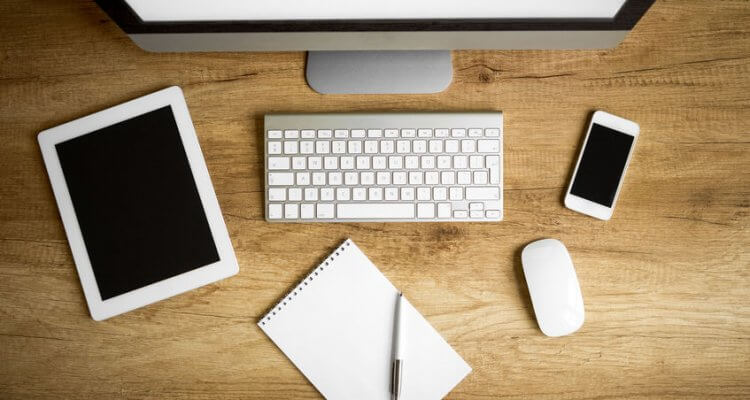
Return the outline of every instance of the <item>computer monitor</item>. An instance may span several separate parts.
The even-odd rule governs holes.
[[[655,0],[480,0],[458,1],[423,0],[262,0],[95,0],[137,45],[148,51],[164,52],[201,51],[309,51],[306,69],[307,84],[320,93],[429,93],[444,90],[452,80],[451,49],[583,49],[616,47]]]

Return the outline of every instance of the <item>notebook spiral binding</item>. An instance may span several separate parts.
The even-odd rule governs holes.
[[[318,276],[320,272],[324,272],[327,267],[344,251],[352,244],[351,239],[347,239],[322,262],[297,284],[295,288],[290,291],[259,320],[259,324],[264,326],[271,321],[272,317],[276,315],[279,312],[289,303],[311,282]]]

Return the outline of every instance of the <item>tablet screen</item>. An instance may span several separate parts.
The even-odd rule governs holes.
[[[171,108],[167,106],[58,144],[56,149],[102,300],[108,299],[220,260]]]

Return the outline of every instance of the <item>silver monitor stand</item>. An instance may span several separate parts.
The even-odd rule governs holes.
[[[307,56],[306,79],[310,87],[322,94],[393,94],[416,93],[436,93],[444,90],[451,84],[453,71],[450,50],[434,50],[402,51],[310,51]]]

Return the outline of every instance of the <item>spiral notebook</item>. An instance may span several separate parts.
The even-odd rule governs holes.
[[[395,307],[398,291],[351,240],[347,240],[260,320],[258,325],[317,389],[327,399],[390,400],[390,381]],[[402,399],[441,399],[472,371],[470,367],[407,300],[402,305],[403,320],[402,333],[404,348],[403,380],[401,392]]]

